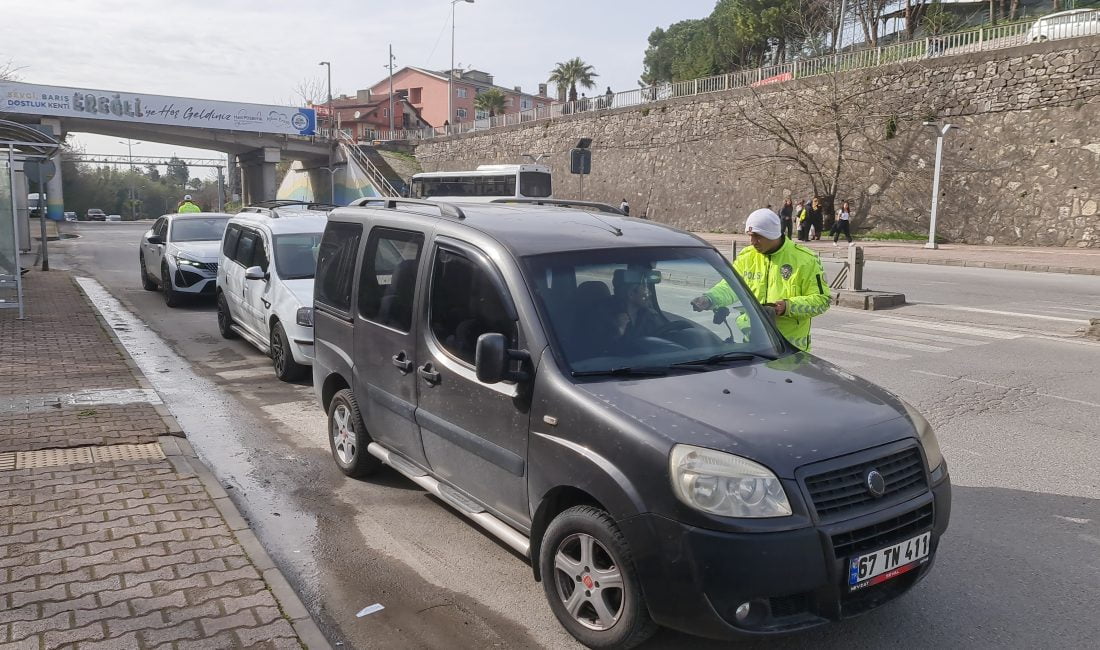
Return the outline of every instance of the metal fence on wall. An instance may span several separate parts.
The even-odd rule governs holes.
[[[783,64],[738,71],[712,77],[669,83],[541,107],[448,126],[410,130],[379,130],[369,133],[369,139],[384,141],[412,141],[425,140],[546,120],[552,120],[571,115],[644,105],[653,102],[771,84],[846,71],[872,68],[884,65],[1009,48],[1027,43],[1029,31],[1036,21],[1030,20],[981,28],[917,40],[799,60]],[[1080,27],[1055,33],[1052,38],[1066,38],[1099,34],[1098,22],[1082,22]]]

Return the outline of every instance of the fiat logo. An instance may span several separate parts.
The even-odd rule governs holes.
[[[865,484],[869,493],[876,498],[882,497],[886,490],[885,479],[877,469],[872,469],[866,474]]]

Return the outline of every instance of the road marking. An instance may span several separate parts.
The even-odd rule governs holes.
[[[965,346],[977,346],[989,344],[991,341],[980,341],[972,339],[966,339],[928,332],[914,331],[900,331],[896,328],[890,328],[883,326],[877,326],[872,324],[854,323],[846,326],[863,331],[875,332],[897,336],[902,336],[919,340],[933,341],[953,344]]]
[[[855,347],[827,341],[814,340],[812,345],[814,349],[822,349],[861,355],[890,360],[900,360],[912,358],[910,355]],[[837,366],[844,364],[837,362]]]
[[[935,346],[919,343],[891,339],[880,336],[874,336],[841,331],[818,328],[812,332],[816,335],[823,335],[841,338],[848,340],[865,341],[871,342],[918,351],[927,352],[942,352],[949,351],[950,348]]]
[[[910,369],[911,372],[935,377],[944,378],[1008,390],[1025,390],[1024,388],[1008,386],[1004,385],[959,377],[920,370]],[[1031,394],[1038,396],[1089,406],[1100,408],[1100,403],[1097,403],[1040,392],[1037,391]]]
[[[1091,519],[1083,518],[1071,517],[1059,515],[1055,515],[1055,517],[1071,523],[1082,524],[1087,524],[1091,522]]]
[[[274,373],[273,368],[266,367],[261,367],[237,370],[224,371],[216,373],[219,377],[228,380],[232,380],[270,376]]]
[[[1048,320],[1063,322],[1070,322],[1078,324],[1082,324],[1085,319],[1079,319],[1033,314],[1022,312],[1017,312],[958,306],[928,303],[924,303],[930,306],[941,309],[945,309],[975,313],[1021,317]]]
[[[1009,340],[1023,338],[1026,334],[1016,333],[993,329],[985,329],[945,323],[935,323],[897,318],[880,318],[872,322],[925,329],[937,330],[990,338]]]

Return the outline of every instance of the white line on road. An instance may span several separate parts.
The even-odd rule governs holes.
[[[896,327],[877,326],[872,324],[854,323],[845,326],[863,331],[899,336],[920,340],[931,341],[966,346],[977,346],[989,344],[991,341],[982,341],[971,339],[967,339],[928,332],[907,330],[902,330]]]
[[[912,358],[910,355],[856,347],[841,344],[828,341],[821,341],[815,339],[812,345],[815,351],[821,349],[860,355],[889,360],[900,360]],[[832,362],[842,366],[845,364],[836,360]]]
[[[912,350],[926,352],[942,352],[949,351],[950,348],[935,346],[919,343],[898,340],[886,338],[882,336],[873,336],[844,331],[832,330],[821,328],[817,328],[812,332],[816,335],[822,335],[840,338],[847,340],[865,341]]]
[[[938,304],[924,303],[928,306],[937,308],[968,312],[1029,318],[1081,324],[1085,322],[1085,319],[1078,319],[1034,314],[1022,312],[1017,312],[958,306]]]
[[[938,373],[927,371],[911,369],[911,372],[935,377],[944,378],[997,388],[1008,390],[1025,390],[1024,388],[1009,386]],[[1093,407],[1100,408],[1100,403],[1097,403],[1060,396],[1036,391],[1034,395]]]
[[[942,323],[935,323],[897,318],[880,318],[872,322],[894,325],[951,332],[990,338],[1009,340],[1021,338],[1027,335],[1000,330],[970,327],[961,325]]]

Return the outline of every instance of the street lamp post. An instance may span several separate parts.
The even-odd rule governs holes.
[[[474,0],[451,0],[452,10],[452,26],[451,59],[450,69],[448,71],[448,112],[447,123],[451,124],[450,120],[455,118],[453,107],[454,90],[453,89],[453,79],[455,64],[455,5],[461,2],[474,3]]]
[[[136,221],[136,201],[134,183],[134,174],[132,148],[134,144],[140,145],[144,142],[135,142],[128,138],[126,141],[117,141],[121,144],[126,144],[128,148],[129,168],[130,173],[129,184],[129,199],[131,211],[131,219]]]
[[[331,72],[331,63],[327,61],[322,61],[317,65],[326,66],[327,70],[327,108],[330,124],[330,129],[333,128],[333,124],[335,123],[332,111],[332,95]]]
[[[936,153],[934,169],[929,235],[928,241],[923,247],[927,249],[939,249],[935,239],[937,215],[941,170],[943,139],[949,130],[957,127],[951,124],[941,124],[933,122],[923,122],[924,126],[936,128]]]

